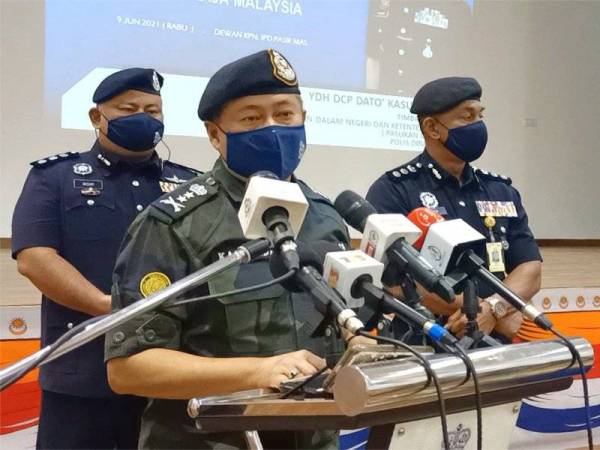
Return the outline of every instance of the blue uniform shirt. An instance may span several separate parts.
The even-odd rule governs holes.
[[[119,159],[116,155],[104,152],[97,141],[90,151],[82,153],[63,153],[34,162],[14,211],[12,230],[12,251],[13,259],[23,249],[33,247],[51,247],[74,266],[82,275],[104,293],[110,294],[112,273],[120,244],[130,224],[141,211],[165,192],[196,176],[199,172],[161,159],[155,153],[149,161],[135,165]],[[103,337],[98,339],[42,367],[40,375],[41,389],[67,394],[88,397],[103,397],[114,395],[108,386],[103,358]],[[72,327],[91,317],[87,314],[67,308],[42,295],[42,346],[50,344]]]
[[[413,210],[423,206],[436,210],[447,219],[462,219],[485,236],[489,243],[494,236],[495,242],[501,242],[503,246],[507,274],[522,263],[535,260],[542,260],[537,244],[528,224],[528,218],[522,204],[519,192],[513,187],[510,178],[466,165],[461,178],[462,183],[442,168],[425,150],[415,159],[384,174],[369,189],[367,199],[381,213],[393,213],[408,214]],[[484,218],[478,209],[492,205],[508,205],[516,213],[495,217],[496,224],[491,230],[484,225]],[[486,254],[478,255],[486,261]]]

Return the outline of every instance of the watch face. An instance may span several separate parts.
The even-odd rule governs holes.
[[[504,317],[506,315],[507,311],[506,306],[500,301],[498,299],[492,307],[493,314],[497,317],[500,318]]]

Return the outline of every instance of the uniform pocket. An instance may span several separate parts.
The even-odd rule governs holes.
[[[88,241],[114,238],[115,234],[119,229],[120,218],[116,217],[114,198],[104,194],[93,197],[82,196],[78,191],[74,191],[67,194],[64,203],[64,232],[69,238]]]
[[[226,328],[223,332],[233,353],[239,355],[269,355],[291,351],[296,349],[296,338],[293,313],[287,291],[279,285],[273,285],[268,288],[217,299],[225,312]],[[210,293],[214,294],[242,288],[262,283],[272,279],[267,261],[258,261],[226,272],[209,283]]]

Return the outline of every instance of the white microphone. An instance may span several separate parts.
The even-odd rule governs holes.
[[[435,293],[449,303],[454,301],[455,293],[447,280],[424,259],[412,245],[421,236],[421,230],[407,218],[400,214],[378,214],[373,206],[359,195],[351,191],[344,191],[336,198],[334,206],[340,215],[352,226],[363,233],[361,248],[364,252],[387,265],[383,277],[383,284],[392,285],[404,274],[408,273],[412,278],[426,289]]]
[[[395,243],[398,239],[402,239],[406,242],[411,245],[421,236],[421,230],[406,217],[401,214],[372,214],[367,217],[360,246],[361,250],[368,255],[385,264],[387,260],[386,252],[391,245]]]
[[[349,251],[339,251],[326,253],[323,272],[323,277],[330,287],[334,288],[344,299],[348,308],[358,308],[364,305],[364,296],[361,291],[361,289],[357,289],[357,281],[369,281],[375,286],[381,288],[381,278],[383,274],[384,264],[369,256],[360,250],[353,250]]]
[[[249,181],[238,215],[239,221],[245,237],[249,239],[255,239],[263,237],[273,238],[272,222],[273,216],[287,219],[291,229],[287,230],[295,238],[300,230],[308,209],[308,203],[300,187],[295,183],[280,180],[273,174],[270,179],[262,176],[253,176]]]
[[[484,249],[486,240],[484,236],[461,219],[452,219],[431,224],[425,237],[420,253],[436,270],[445,275],[450,271],[456,267],[457,258],[467,250],[472,249],[477,253],[482,254]]]
[[[482,253],[486,240],[480,233],[461,219],[438,222],[431,225],[421,250],[421,255],[435,267],[443,273],[458,271],[475,278],[497,294],[501,296],[524,315],[545,330],[550,330],[553,326],[551,321],[542,313],[530,304],[526,302],[493,274],[485,268],[485,262],[477,255]],[[476,251],[479,246],[481,251]]]

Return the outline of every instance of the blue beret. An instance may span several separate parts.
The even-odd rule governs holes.
[[[269,49],[244,57],[222,67],[211,77],[201,98],[198,109],[198,115],[201,120],[212,120],[218,115],[226,103],[237,98],[254,95],[285,93],[300,94],[297,77],[291,65],[282,54],[275,50]]]
[[[410,111],[419,116],[441,113],[450,110],[455,106],[466,100],[475,99],[480,100],[482,93],[482,89],[479,83],[474,78],[462,77],[448,77],[434,80],[421,87],[415,96]]]
[[[93,97],[93,101],[97,104],[102,103],[128,90],[135,90],[154,94],[160,96],[160,90],[163,84],[163,78],[159,73],[152,69],[136,68],[129,68],[117,72],[110,75],[101,82],[95,91]]]

